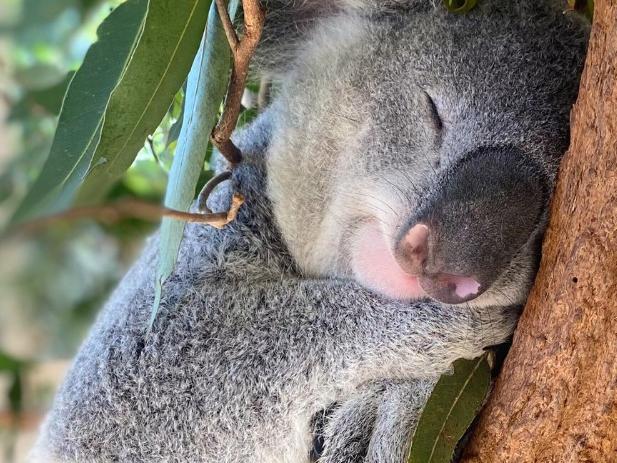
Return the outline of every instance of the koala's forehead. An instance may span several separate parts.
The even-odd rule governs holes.
[[[576,89],[577,79],[572,77],[578,73],[584,55],[587,31],[581,22],[554,9],[547,9],[544,14],[530,15],[526,10],[518,11],[516,6],[503,7],[504,12],[490,5],[498,2],[478,2],[487,6],[464,16],[449,14],[438,8],[387,19],[369,28],[367,41],[356,58],[360,61],[358,82],[365,92],[381,103],[388,99],[400,98],[398,105],[403,108],[406,101],[413,105],[413,98],[407,98],[420,87],[438,93],[447,103],[464,97],[468,105],[485,105],[487,93],[494,101],[498,95],[504,102],[517,101],[527,93],[543,100],[543,107],[560,105],[559,93],[566,92],[565,98]],[[368,54],[366,43],[372,48]]]
[[[284,126],[305,130],[304,120],[316,118],[329,128],[326,133],[319,132],[320,148],[336,153],[346,146],[357,146],[361,153],[343,157],[351,168],[358,165],[369,171],[397,165],[406,165],[421,160],[451,162],[480,145],[512,145],[550,161],[552,166],[567,144],[568,114],[577,92],[579,75],[583,64],[588,27],[574,15],[566,15],[548,2],[511,2],[484,0],[469,14],[460,16],[445,12],[443,8],[429,8],[371,20],[351,15],[332,18],[324,23],[313,37],[296,69],[287,81],[286,94],[289,107],[286,111]],[[444,129],[439,143],[435,143],[435,133],[427,120],[430,114],[423,92],[430,94],[444,123]]]
[[[387,138],[387,145],[415,146],[426,130],[425,119],[427,115],[417,107],[427,103],[418,95],[426,90],[434,99],[442,119],[456,130],[448,135],[457,139],[444,140],[443,149],[456,146],[458,151],[464,151],[466,146],[460,132],[474,133],[474,137],[467,140],[471,148],[479,143],[528,145],[537,150],[553,145],[555,152],[562,151],[554,139],[566,139],[569,109],[577,93],[578,78],[584,58],[587,28],[578,18],[565,16],[557,9],[548,9],[535,15],[511,5],[503,8],[513,11],[499,11],[488,1],[479,3],[488,6],[469,15],[459,16],[431,9],[371,25],[367,30],[362,47],[350,49],[357,66],[339,70],[341,75],[347,72],[356,76],[347,80],[357,91],[365,112],[371,114],[376,130],[382,129],[381,139]]]

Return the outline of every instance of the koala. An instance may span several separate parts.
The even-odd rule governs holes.
[[[225,210],[235,190],[247,199],[236,220],[221,230],[194,224],[187,225],[175,272],[165,284],[158,318],[148,333],[148,320],[153,301],[158,237],[154,237],[103,308],[56,397],[32,455],[32,462],[250,462],[404,463],[416,423],[435,381],[459,358],[474,358],[510,337],[536,271],[549,202],[560,159],[567,146],[569,110],[575,100],[589,28],[584,19],[563,12],[563,2],[555,0],[524,2],[482,0],[466,15],[449,14],[442,2],[423,0],[264,1],[268,20],[255,66],[276,82],[276,96],[267,110],[233,138],[246,159],[233,173],[231,183],[220,187],[210,199],[212,209]]]

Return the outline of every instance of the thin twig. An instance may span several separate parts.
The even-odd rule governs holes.
[[[152,135],[147,135],[146,140],[150,149],[152,155],[157,163],[157,164],[161,165],[160,159],[159,158],[154,147],[153,139]]]
[[[198,196],[197,203],[198,210],[202,213],[211,213],[211,211],[207,205],[207,201],[210,195],[215,188],[221,183],[225,181],[230,179],[232,175],[231,171],[226,171],[217,175],[209,180],[202,189]]]
[[[8,230],[3,237],[32,233],[47,228],[51,225],[62,222],[84,219],[92,219],[107,223],[113,223],[126,218],[139,218],[144,220],[155,221],[165,217],[183,221],[207,224],[220,229],[235,219],[240,207],[244,201],[244,197],[238,193],[234,193],[230,209],[226,212],[205,214],[185,212],[172,209],[159,205],[135,199],[125,199],[109,204],[73,208],[56,214],[26,222]]]
[[[233,62],[231,76],[227,92],[223,113],[211,136],[212,142],[233,167],[242,161],[241,152],[230,139],[232,133],[235,128],[241,109],[241,99],[245,86],[248,73],[250,60],[258,44],[265,20],[265,14],[259,0],[243,0],[244,26],[244,35],[238,42],[234,42],[235,33],[231,34],[227,31],[232,21],[226,22],[225,17],[230,18],[226,13],[220,14],[232,52]],[[217,1],[217,6],[221,11],[221,6],[226,2]]]
[[[228,41],[231,49],[233,59],[231,76],[227,91],[223,113],[217,125],[212,131],[211,140],[213,144],[229,162],[232,169],[242,161],[242,153],[230,139],[232,133],[236,126],[241,109],[241,101],[245,86],[248,73],[250,60],[258,44],[265,20],[265,14],[259,0],[243,0],[244,26],[244,34],[240,40],[237,35],[227,9],[227,2],[223,0],[216,0],[217,9]],[[217,185],[231,178],[231,171],[218,174],[206,184],[200,193],[198,199],[199,210],[206,213],[210,213],[207,203],[208,198]]]
[[[36,430],[36,429],[44,417],[43,415],[36,413],[22,413],[16,414],[9,411],[0,411],[0,429],[4,428],[9,429],[16,426],[21,431],[25,431]]]
[[[230,17],[228,11],[227,6],[227,2],[224,0],[216,0],[216,4],[218,13],[223,25],[224,30],[231,49],[233,54],[237,49],[239,44],[239,40]]]

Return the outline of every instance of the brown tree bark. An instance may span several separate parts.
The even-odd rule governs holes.
[[[572,135],[570,147],[562,163],[558,183],[552,204],[550,224],[545,238],[540,271],[514,337],[513,345],[462,461],[475,463],[538,462],[617,462],[617,0],[597,0],[592,36],[578,99],[572,113]]]

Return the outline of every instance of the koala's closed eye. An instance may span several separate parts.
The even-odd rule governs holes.
[[[439,134],[439,138],[441,138],[441,133],[443,129],[443,122],[441,117],[437,106],[432,96],[425,90],[423,90],[428,108],[429,112],[429,118],[430,122],[437,133]]]

